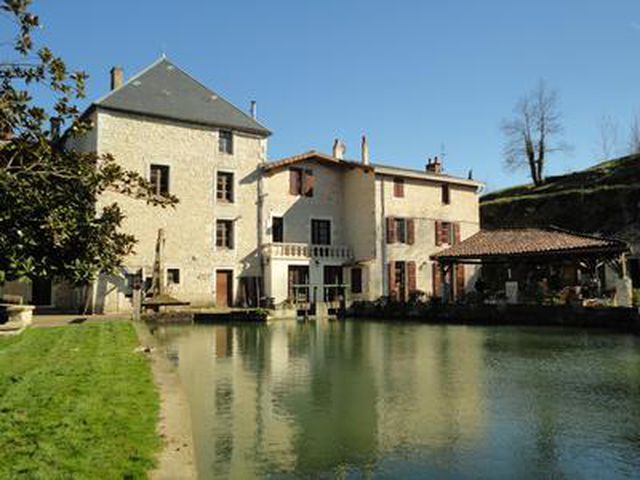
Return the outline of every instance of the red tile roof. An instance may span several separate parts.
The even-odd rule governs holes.
[[[264,171],[268,172],[299,163],[304,161],[313,159],[323,163],[339,167],[356,168],[361,168],[368,171],[373,170],[373,167],[357,162],[339,159],[329,155],[313,150],[307,152],[289,157],[273,162],[268,163],[263,166]]]
[[[458,244],[433,255],[431,259],[480,259],[490,257],[543,255],[556,255],[585,252],[622,253],[628,250],[628,246],[623,242],[617,240],[602,238],[570,232],[551,227],[547,228],[528,228],[514,229],[482,230]]]

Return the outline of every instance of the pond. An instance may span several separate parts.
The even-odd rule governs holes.
[[[628,335],[545,328],[439,326],[404,323],[354,321],[298,323],[285,321],[266,325],[235,325],[162,327],[155,332],[166,354],[176,364],[190,403],[198,468],[202,478],[436,478],[440,479],[517,478],[638,478],[640,474],[640,338]]]

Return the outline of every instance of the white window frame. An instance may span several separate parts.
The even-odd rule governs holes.
[[[237,205],[237,198],[238,186],[237,173],[234,169],[220,168],[214,169],[213,188],[213,201],[214,205],[229,206],[233,206]],[[231,202],[224,201],[220,201],[217,196],[217,190],[218,186],[217,181],[219,173],[228,174],[232,174],[232,198]]]
[[[324,246],[329,246],[336,245],[335,238],[336,240],[335,231],[336,229],[334,220],[332,216],[314,216],[310,217],[308,227],[309,225],[308,235],[308,239],[309,245],[316,245],[312,243],[312,228],[313,220],[325,220],[330,222],[330,243]]]
[[[167,167],[168,169],[167,194],[167,196],[171,194],[173,190],[172,181],[172,165],[168,163],[154,161],[150,161],[148,165],[147,174],[147,181],[151,184],[151,171],[153,166]],[[162,195],[161,193],[157,195]]]
[[[231,129],[221,128],[217,130],[217,153],[229,157],[235,154],[236,147],[235,136],[236,138],[235,132]],[[220,149],[221,136],[222,132],[227,132],[231,133],[231,152],[224,151]]]
[[[273,239],[273,221],[274,217],[282,218],[283,222],[282,228],[283,232],[283,236],[282,234],[283,240],[279,244],[283,243],[287,243],[285,241],[286,232],[285,219],[285,215],[272,212],[271,211],[270,218],[269,227],[269,231],[268,233],[271,240],[271,243],[275,243]]]
[[[237,217],[225,216],[218,216],[214,218],[213,225],[213,245],[214,251],[225,252],[233,252],[237,249],[238,235],[238,226]],[[227,221],[231,222],[232,226],[232,248],[222,247],[217,245],[217,221]]]

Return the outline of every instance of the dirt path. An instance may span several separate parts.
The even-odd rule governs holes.
[[[197,474],[194,455],[190,413],[187,398],[176,371],[169,361],[157,347],[157,343],[145,325],[141,323],[133,322],[142,346],[148,346],[152,348],[150,355],[153,375],[161,397],[159,431],[164,443],[164,447],[158,459],[158,467],[148,475],[153,480],[168,480],[197,479]]]

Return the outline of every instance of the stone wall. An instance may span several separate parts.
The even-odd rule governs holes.
[[[479,231],[478,191],[476,187],[450,184],[450,204],[443,204],[441,194],[441,184],[427,180],[404,178],[404,197],[394,197],[393,177],[388,175],[376,175],[376,217],[378,252],[370,274],[375,287],[372,291],[372,298],[388,294],[387,275],[387,266],[390,261],[416,261],[416,287],[430,296],[433,292],[432,273],[435,263],[428,258],[433,254],[447,247],[447,245],[436,246],[435,235],[436,221],[445,221],[459,224],[461,241]],[[386,221],[387,217],[413,218],[415,223],[415,243],[411,245],[400,243],[386,244]],[[475,275],[475,267],[465,266],[466,288],[471,288]]]
[[[266,138],[234,131],[234,154],[220,153],[218,149],[218,132],[215,128],[149,118],[138,115],[100,111],[97,120],[97,149],[99,153],[111,153],[123,167],[139,172],[149,178],[150,166],[154,164],[170,166],[169,189],[181,202],[174,208],[151,207],[140,201],[109,191],[100,199],[100,206],[116,201],[125,213],[124,230],[134,235],[138,241],[134,252],[126,261],[127,272],[143,268],[146,277],[151,275],[158,229],[163,228],[165,232],[165,268],[180,268],[180,284],[172,286],[172,295],[195,306],[209,306],[215,303],[215,269],[228,269],[233,271],[235,293],[237,297],[239,276],[259,276],[257,224],[257,167],[266,157]],[[105,311],[124,310],[131,305],[125,297],[126,287],[121,278],[111,277],[101,278],[96,289],[96,304]],[[218,201],[215,194],[215,178],[219,171],[234,173],[234,203],[224,204]],[[225,219],[234,221],[234,247],[230,250],[215,247],[215,219]]]

